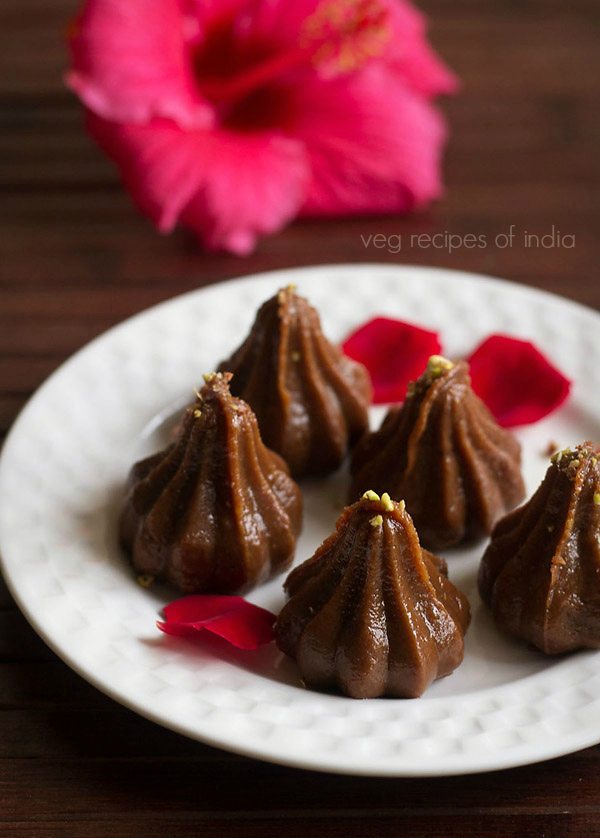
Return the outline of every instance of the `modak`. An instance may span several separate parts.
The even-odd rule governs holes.
[[[245,402],[233,397],[229,391],[230,374],[213,373],[208,375],[195,405],[188,409],[176,441],[165,450],[136,464],[130,475],[128,492],[120,522],[121,541],[138,573],[151,578],[159,578],[187,593],[200,592],[229,593],[245,590],[284,570],[292,561],[297,536],[301,528],[302,500],[299,488],[289,475],[288,467],[278,455],[267,448],[261,440],[255,415]]]
[[[317,312],[304,298],[295,293],[295,286],[288,286],[263,304],[247,338],[229,359],[220,364],[219,369],[233,371],[232,393],[248,402],[256,414],[263,441],[286,460],[294,478],[329,473],[340,465],[348,450],[368,428],[368,409],[371,399],[371,385],[367,370],[360,364],[348,358],[324,336]]]
[[[464,635],[470,620],[468,600],[448,579],[445,562],[422,549],[415,529],[403,501],[393,502],[385,492],[381,497],[370,490],[358,502],[346,508],[337,522],[336,530],[308,560],[290,573],[284,586],[290,598],[277,619],[275,633],[278,647],[296,661],[306,684],[317,689],[339,690],[353,698],[388,696],[408,698],[420,696],[432,681],[451,673],[463,660]]]
[[[482,599],[491,609],[497,625],[508,633],[526,640],[547,654],[557,654],[581,648],[600,648],[600,447],[587,442],[577,447],[560,451],[555,455],[539,488],[528,502],[505,517],[497,524],[480,566],[478,581]]]
[[[512,434],[498,425],[487,408],[471,389],[467,362],[453,363],[440,356],[431,356],[424,374],[410,385],[403,406],[390,409],[379,430],[366,436],[354,450],[351,467],[352,477],[351,498],[370,487],[379,492],[386,488],[395,496],[404,498],[423,544],[430,549],[443,549],[490,533],[496,521],[523,499],[525,490],[520,468],[520,444]]]

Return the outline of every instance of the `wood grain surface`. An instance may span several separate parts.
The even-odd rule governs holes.
[[[3,436],[31,392],[71,353],[121,319],[182,291],[250,272],[319,262],[374,261],[432,264],[482,272],[541,287],[600,309],[598,270],[598,95],[600,86],[597,0],[421,0],[431,19],[432,40],[463,81],[461,95],[443,103],[453,132],[446,160],[447,198],[427,212],[410,218],[358,219],[320,224],[305,221],[268,240],[248,259],[203,254],[185,231],[163,239],[132,208],[113,169],[84,134],[80,109],[60,81],[65,64],[64,33],[77,4],[72,0],[3,0],[0,11],[0,430]],[[272,766],[221,752],[165,731],[115,704],[69,670],[33,633],[0,582],[0,834],[10,836],[268,836],[272,835],[573,836],[600,834],[600,747],[546,763],[487,775],[425,780],[381,780],[329,776]],[[411,234],[485,235],[485,248],[435,247]],[[524,233],[548,234],[553,229],[575,237],[575,247],[525,247]],[[512,247],[497,246],[495,239],[512,227],[516,236]],[[369,235],[385,234],[384,247],[364,246]],[[396,235],[402,235],[403,249],[394,254]]]

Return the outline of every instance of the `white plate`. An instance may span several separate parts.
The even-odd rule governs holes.
[[[158,611],[174,592],[140,589],[116,545],[115,522],[123,481],[132,462],[163,444],[170,414],[188,400],[193,386],[237,345],[249,327],[259,303],[293,280],[321,311],[326,334],[336,341],[369,316],[382,312],[441,330],[447,355],[465,355],[488,333],[499,330],[535,340],[576,383],[570,404],[551,418],[521,432],[528,489],[534,489],[547,467],[543,453],[552,439],[563,445],[600,437],[600,315],[554,296],[493,279],[437,269],[387,265],[351,265],[281,271],[209,287],[162,304],[122,324],[90,344],[57,371],[27,404],[6,442],[0,466],[0,541],[5,576],[12,592],[34,629],[78,673],[116,700],[159,723],[191,737],[244,754],[286,764],[352,774],[393,775],[438,775],[489,770],[533,762],[576,750],[600,741],[600,655],[592,652],[552,660],[498,634],[475,592],[476,566],[484,545],[450,555],[450,577],[469,594],[474,613],[463,665],[417,700],[355,700],[308,691],[301,686],[295,667],[271,645],[256,653],[238,653],[213,643],[201,646],[161,635],[154,626]],[[306,485],[306,522],[296,560],[303,561],[332,529],[346,489],[343,472],[322,483]],[[284,602],[280,578],[254,591],[250,599],[276,612]]]

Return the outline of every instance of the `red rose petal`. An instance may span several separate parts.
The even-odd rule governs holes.
[[[498,422],[505,427],[510,427],[535,423],[559,407],[567,399],[572,383],[530,342],[499,334],[490,336],[477,347],[469,359],[473,389],[486,404]]]
[[[423,371],[430,356],[441,353],[441,343],[438,333],[429,331],[410,323],[383,317],[377,317],[367,322],[351,334],[342,345],[343,350],[349,357],[362,363],[370,373],[374,392],[373,400],[375,404],[403,401],[405,397],[408,383],[418,377]]]
[[[198,637],[198,632],[207,631],[220,637],[239,649],[255,649],[273,640],[273,626],[276,618],[274,614],[249,602],[238,596],[193,595],[176,600],[163,608],[165,620],[157,622],[158,628],[167,634],[185,637]]]

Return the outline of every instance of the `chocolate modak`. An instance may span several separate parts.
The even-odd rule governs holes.
[[[368,490],[358,502],[346,508],[337,522],[335,533],[326,540],[312,557],[290,573],[284,587],[290,598],[278,617],[275,629],[276,641],[280,649],[296,661],[306,684],[317,689],[339,690],[353,698],[388,696],[408,698],[420,696],[432,681],[451,673],[463,660],[464,634],[471,618],[467,598],[448,580],[446,563],[420,547],[418,536],[403,501],[393,502],[387,493],[380,496]]]
[[[120,522],[121,541],[138,573],[159,578],[187,593],[198,592],[230,593],[250,588],[289,566],[294,554],[296,539],[301,527],[302,501],[300,490],[282,459],[262,443],[255,416],[248,405],[229,394],[230,373],[208,375],[195,405],[187,411],[177,440],[166,449],[136,464],[130,473],[129,488]]]
[[[257,416],[262,437],[267,445],[285,458],[294,477],[329,473],[339,466],[349,449],[368,428],[368,408],[371,398],[371,385],[368,373],[362,365],[348,358],[324,336],[317,312],[304,298],[296,294],[294,286],[288,286],[263,304],[246,339],[232,356],[220,365],[219,369],[233,371],[232,392],[249,403]]]
[[[425,371],[418,380],[410,384],[404,405],[390,409],[379,430],[366,436],[354,450],[351,467],[352,477],[351,498],[370,487],[379,492],[386,488],[395,496],[404,498],[423,544],[430,549],[443,549],[490,533],[496,521],[523,499],[525,490],[520,470],[520,445],[513,435],[499,426],[487,408],[471,389],[467,362],[453,363],[440,356],[431,356]]]
[[[481,597],[491,609],[497,625],[509,634],[523,638],[547,654],[557,654],[581,648],[600,648],[600,447],[587,442],[574,449],[567,449],[555,454],[540,487],[528,502],[502,519],[495,527],[491,541],[481,561],[478,580]]]

